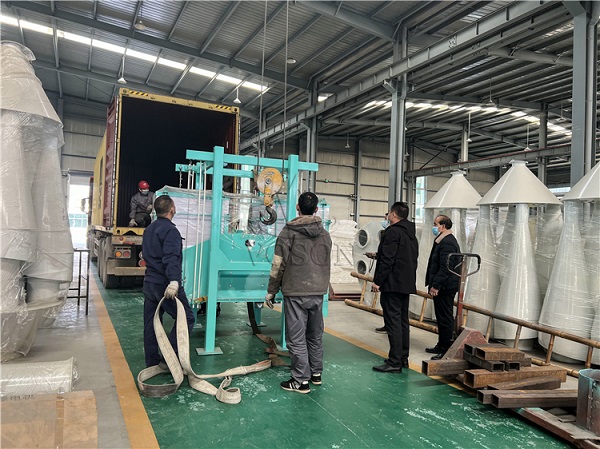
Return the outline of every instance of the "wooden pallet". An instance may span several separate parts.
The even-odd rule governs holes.
[[[586,449],[600,449],[600,435],[597,435],[590,431],[575,424],[576,418],[574,415],[563,409],[556,409],[544,410],[540,408],[522,408],[515,411],[525,418],[564,439],[579,448]]]

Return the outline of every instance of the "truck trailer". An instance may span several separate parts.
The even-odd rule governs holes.
[[[136,278],[144,275],[145,269],[141,247],[145,227],[129,227],[130,199],[138,190],[138,182],[145,179],[150,185],[150,190],[154,192],[165,186],[186,187],[188,182],[175,171],[176,164],[186,160],[187,149],[208,150],[216,146],[224,147],[226,153],[237,154],[239,135],[239,108],[171,97],[121,88],[108,108],[106,130],[95,161],[91,203],[91,222],[88,228],[88,246],[93,261],[97,263],[98,274],[105,288],[111,288],[132,286]]]

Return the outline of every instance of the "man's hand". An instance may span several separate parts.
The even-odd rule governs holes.
[[[265,297],[265,305],[271,309],[275,308],[274,307],[274,301],[275,295],[270,293],[268,293]]]
[[[378,292],[380,291],[380,287],[377,284],[373,283],[372,286],[371,291],[374,292]]]
[[[433,297],[437,296],[439,292],[439,290],[435,288],[432,287],[429,291],[429,294]]]
[[[136,221],[134,220],[136,219],[131,219],[129,222],[129,227],[136,227],[137,225]]]
[[[171,281],[168,285],[164,293],[164,297],[168,299],[174,299],[177,295],[179,287],[178,281]]]
[[[148,205],[146,209],[148,213],[151,213],[153,209],[153,206],[152,205]]]

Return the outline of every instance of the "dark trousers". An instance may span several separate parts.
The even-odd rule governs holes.
[[[134,219],[139,227],[147,227],[150,225],[151,221],[151,215],[146,212],[137,212]]]
[[[384,324],[386,328],[390,347],[387,363],[392,366],[397,367],[401,366],[402,361],[408,361],[410,342],[409,307],[409,294],[396,293],[392,292],[382,292],[380,301],[383,310]]]
[[[323,295],[312,295],[310,296],[284,296],[284,306],[286,343],[290,354],[291,362],[291,374],[293,378],[300,382],[309,380],[313,374],[321,374],[323,370],[323,351],[322,338],[324,327],[322,310],[323,300]]]
[[[453,337],[454,319],[453,311],[454,303],[454,298],[458,290],[443,290],[442,288],[434,299],[434,311],[435,311],[439,334],[438,341],[439,347],[445,351],[451,346]]]
[[[163,360],[159,353],[159,349],[153,323],[154,315],[160,301],[164,297],[164,292],[168,284],[158,284],[144,281],[143,287],[144,301],[144,346],[146,367],[157,365]],[[195,321],[193,313],[189,305],[184,289],[180,286],[178,294],[178,299],[182,303],[185,310],[188,327],[188,331],[191,333]],[[177,308],[174,300],[164,300],[160,314],[162,324],[162,317],[165,312],[175,319],[177,315]],[[174,324],[169,335],[169,340],[175,352],[178,353],[176,334],[176,325]]]

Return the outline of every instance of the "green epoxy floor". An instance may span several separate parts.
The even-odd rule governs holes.
[[[382,363],[380,357],[326,333],[324,337],[325,360],[324,383],[320,386],[312,386],[311,394],[305,395],[283,391],[278,384],[290,377],[288,368],[279,367],[246,376],[235,377],[232,384],[242,390],[242,403],[235,405],[221,404],[214,398],[191,389],[185,382],[177,393],[169,397],[157,399],[142,398],[161,448],[392,448],[548,448],[571,447],[564,442],[509,413],[478,403],[473,396],[411,370],[399,375],[373,372],[371,366]],[[264,344],[252,335],[248,326],[245,303],[223,305],[223,312],[217,324],[217,344],[224,351],[224,355],[203,357],[192,355],[192,367],[199,374],[220,372],[231,367],[249,364],[265,359]],[[143,298],[141,290],[105,290],[98,285],[134,378],[144,368],[143,345]],[[268,326],[262,330],[278,339],[280,316],[278,312],[266,310],[262,319]],[[191,348],[203,347],[203,331],[196,331],[191,338]]]

